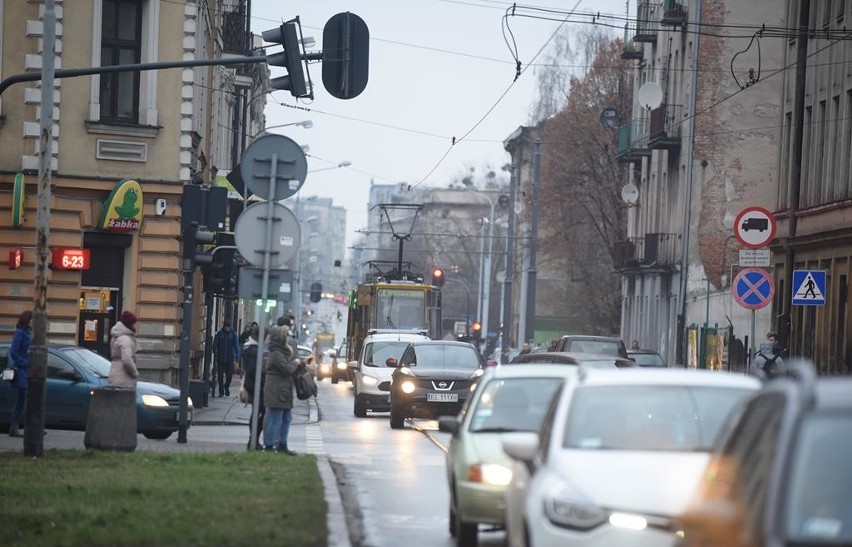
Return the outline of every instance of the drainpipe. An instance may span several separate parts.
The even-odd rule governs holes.
[[[678,292],[678,298],[677,307],[679,314],[677,318],[676,349],[677,362],[686,364],[686,349],[684,344],[686,323],[686,294],[688,277],[690,228],[691,224],[691,207],[693,184],[693,170],[695,137],[695,119],[697,108],[697,95],[698,69],[700,34],[695,32],[693,46],[693,68],[691,80],[692,91],[690,100],[689,139],[686,179],[686,192],[684,206],[684,217],[682,241],[682,255],[680,267],[680,288]],[[696,23],[701,23],[701,0],[695,0],[695,19]]]

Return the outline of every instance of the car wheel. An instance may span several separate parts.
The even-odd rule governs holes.
[[[404,421],[405,417],[400,410],[392,406],[390,413],[390,427],[393,429],[404,429]]]
[[[339,379],[333,372],[331,378],[331,383],[333,384],[337,384],[339,381]]]
[[[147,431],[142,433],[146,438],[150,439],[159,440],[164,440],[171,436],[172,431]]]
[[[464,522],[457,509],[456,511],[456,545],[459,547],[474,547],[477,545],[478,537],[478,523],[468,523]]]
[[[367,411],[366,405],[362,399],[356,395],[354,399],[354,415],[357,417],[366,417]]]

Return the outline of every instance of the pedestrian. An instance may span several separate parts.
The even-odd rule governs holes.
[[[640,348],[639,341],[634,339],[631,344],[630,349],[631,350],[639,350]]]
[[[263,427],[265,412],[263,393],[265,382],[265,370],[261,366],[261,371],[259,399],[255,399],[255,386],[257,365],[259,328],[256,323],[254,324],[245,343],[243,344],[242,361],[242,366],[244,371],[243,386],[249,394],[250,400],[252,405],[257,405],[257,412],[258,424],[256,441],[255,445],[257,449],[262,449],[261,438],[261,434]],[[249,427],[250,433],[252,429],[252,422],[250,419]]]
[[[20,431],[25,408],[28,382],[28,368],[29,364],[28,353],[32,339],[32,311],[26,310],[20,314],[16,326],[7,358],[12,360],[11,366],[6,367],[15,369],[15,377],[11,384],[17,393],[16,402],[11,414],[9,433],[9,437],[22,437],[23,435]]]
[[[290,425],[292,421],[293,393],[293,374],[298,366],[293,350],[288,342],[287,329],[284,325],[270,328],[269,347],[269,355],[266,368],[266,381],[263,391],[264,404],[266,408],[263,431],[264,439],[264,447],[266,451],[280,452],[292,456],[297,454],[288,448],[288,438]]]
[[[548,347],[547,351],[550,352],[555,352],[558,346],[559,340],[560,339],[555,338],[553,339],[552,339]]]
[[[531,352],[531,348],[529,343],[525,342],[522,344],[522,348],[518,355],[525,355],[530,353]]]
[[[239,342],[241,346],[244,346],[250,336],[253,329],[258,329],[259,327],[257,322],[253,321],[239,336]]]
[[[135,326],[138,320],[137,316],[126,309],[121,315],[119,321],[110,330],[110,349],[111,365],[108,380],[110,386],[130,388],[135,389],[139,374],[135,358],[136,353]]]
[[[774,332],[769,332],[766,336],[766,341],[761,343],[754,361],[754,366],[762,369],[764,373],[771,377],[775,375],[783,362],[781,358],[782,349],[778,341],[778,335]]]
[[[237,334],[231,330],[231,326],[230,322],[226,320],[222,324],[221,330],[215,334],[213,342],[215,364],[217,371],[217,376],[219,397],[229,396],[230,392],[229,388],[233,377],[235,362],[239,362],[241,355],[241,351]]]

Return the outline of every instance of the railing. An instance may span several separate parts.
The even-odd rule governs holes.
[[[668,266],[677,264],[680,260],[681,242],[681,236],[677,234],[663,233],[650,233],[645,236],[645,241],[643,257],[643,264],[648,265],[655,265]]]
[[[221,34],[223,51],[225,53],[245,55],[250,51],[248,38],[248,34],[246,30],[246,15],[245,6],[241,4],[237,6],[223,6]]]
[[[632,35],[633,34],[629,23],[625,25],[623,45],[623,50],[620,56],[623,59],[632,59],[641,60],[644,55],[642,44],[633,40]]]
[[[663,5],[663,16],[662,14],[661,24],[674,26],[685,24],[687,19],[687,2],[683,0],[664,0]]]
[[[681,117],[682,108],[681,105],[663,104],[651,111],[650,122],[650,131],[649,136],[651,148],[675,148],[680,146],[681,129],[683,125]]]
[[[637,42],[655,42],[657,37],[658,25],[656,18],[656,3],[652,3],[651,0],[640,0],[637,6],[637,12],[636,31],[633,39]]]
[[[648,118],[638,118],[619,128],[617,140],[617,156],[638,155],[649,155],[648,139],[649,135],[649,122]]]

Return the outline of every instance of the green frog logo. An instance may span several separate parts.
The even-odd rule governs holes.
[[[136,205],[138,199],[138,195],[135,189],[131,188],[124,193],[122,205],[114,208],[120,219],[125,220],[135,219],[135,218],[141,210]]]

